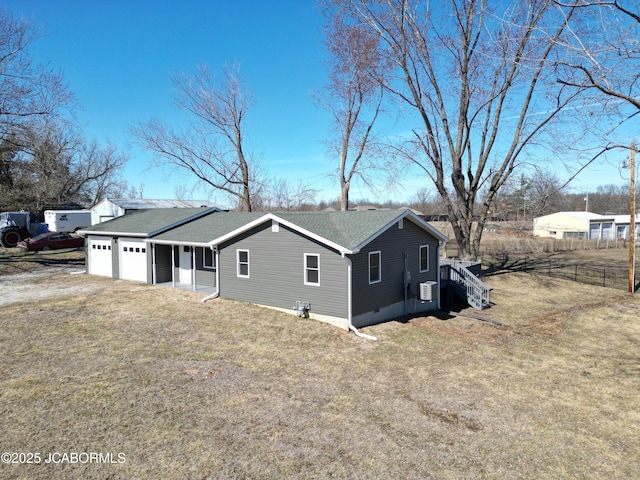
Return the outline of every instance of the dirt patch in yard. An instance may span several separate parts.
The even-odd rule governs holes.
[[[54,298],[92,292],[100,288],[96,283],[86,281],[86,274],[72,274],[81,270],[71,267],[53,267],[41,270],[11,275],[0,276],[0,305],[39,301],[49,298]],[[55,276],[55,280],[49,277]]]
[[[9,249],[0,247],[0,305],[38,301],[45,299],[91,292],[96,290],[96,282],[86,282],[86,276],[73,274],[84,271],[84,249],[68,249],[39,252],[28,252],[15,248]]]

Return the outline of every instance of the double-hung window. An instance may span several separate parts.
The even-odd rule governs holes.
[[[422,245],[424,246],[420,246],[419,250],[420,262],[420,266],[419,270],[421,273],[429,270],[429,246],[427,245]]]
[[[369,252],[369,284],[377,283],[381,281],[381,254],[380,250],[375,252]]]
[[[249,264],[249,250],[237,250],[237,276],[240,277],[249,278],[249,271],[250,273]]]
[[[213,250],[210,248],[204,248],[203,257],[203,267],[207,269],[215,269],[216,265],[215,264],[215,258]]]
[[[316,254],[304,254],[304,263],[305,267],[304,276],[304,285],[320,285],[320,255]]]

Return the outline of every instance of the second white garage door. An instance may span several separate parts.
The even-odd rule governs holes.
[[[120,278],[126,280],[130,280],[146,282],[147,278],[147,271],[146,250],[147,246],[143,239],[120,239],[119,244],[119,252]]]

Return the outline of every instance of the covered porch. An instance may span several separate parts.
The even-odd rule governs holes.
[[[198,244],[166,243],[150,241],[152,262],[151,267],[151,284],[194,291],[206,294],[216,293],[218,289],[218,253],[216,249],[206,244],[202,245]]]

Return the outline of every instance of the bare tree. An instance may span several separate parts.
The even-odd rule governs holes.
[[[62,75],[54,72],[45,66],[34,64],[32,59],[28,52],[28,48],[35,38],[34,30],[27,21],[14,19],[10,13],[0,9],[0,134],[5,140],[10,139],[25,121],[29,121],[36,117],[50,116],[58,112],[61,108],[71,104],[72,96],[64,84]]]
[[[158,165],[169,166],[188,171],[205,184],[228,193],[239,201],[241,210],[253,211],[253,196],[260,187],[255,164],[248,146],[245,128],[246,115],[252,104],[252,97],[241,82],[238,65],[225,68],[219,83],[214,79],[203,64],[194,75],[182,74],[172,75],[171,80],[176,90],[173,101],[176,106],[190,115],[188,128],[179,130],[157,119],[140,124],[131,131],[143,146],[155,153]]]
[[[33,122],[22,126],[20,136],[15,137],[14,144],[19,145],[6,169],[3,173],[4,183],[0,188],[3,199],[13,208],[19,208],[36,211],[46,207],[69,203],[92,205],[105,196],[120,193],[127,186],[120,175],[121,170],[128,158],[111,144],[102,147],[97,141],[85,142],[66,122],[49,120]]]
[[[340,210],[349,210],[349,192],[354,178],[358,177],[366,183],[368,179],[367,170],[372,169],[376,155],[372,147],[375,143],[372,131],[380,112],[384,90],[381,82],[382,68],[378,36],[356,24],[350,24],[347,18],[329,4],[325,12],[328,22],[325,28],[325,43],[330,54],[330,83],[326,86],[322,95],[318,97],[318,102],[326,107],[333,115],[333,138],[329,142],[330,150],[338,159],[338,175],[341,189]]]
[[[359,25],[378,35],[388,60],[393,64],[395,74],[386,85],[415,116],[417,122],[408,142],[398,146],[397,155],[406,159],[421,170],[433,183],[445,203],[462,258],[477,258],[480,242],[493,198],[526,156],[527,149],[551,140],[553,123],[559,120],[581,91],[558,84],[553,70],[557,46],[575,9],[573,5],[564,7],[547,0],[501,3],[484,0],[449,0],[445,3],[416,0],[334,0]]]
[[[621,101],[635,108],[634,115],[640,112],[640,39],[637,35],[637,30],[640,25],[640,13],[637,1],[580,1],[580,11],[570,23],[572,35],[566,37],[563,45],[566,49],[566,55],[559,64],[565,67],[560,73],[559,82],[580,89],[589,89]]]
[[[316,202],[317,190],[309,188],[302,180],[298,180],[297,184],[291,185],[286,178],[281,178],[272,180],[268,197],[268,202],[267,206],[271,209],[286,211],[296,210],[297,211],[312,209]]]

